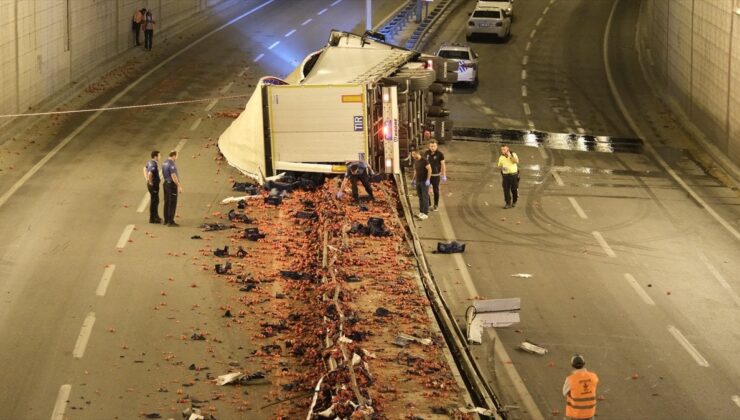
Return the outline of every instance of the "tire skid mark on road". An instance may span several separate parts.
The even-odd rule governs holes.
[[[681,345],[691,356],[696,362],[699,366],[706,367],[710,367],[709,363],[699,352],[691,342],[673,325],[670,325],[667,327],[669,332]]]
[[[655,306],[655,303],[651,297],[647,293],[639,284],[635,278],[629,273],[624,273],[624,277],[643,301],[645,303],[649,305]]]
[[[132,224],[128,224],[124,229],[120,236],[118,241],[116,245],[116,248],[121,249],[123,249],[129,241],[129,239],[136,225]]]
[[[98,286],[96,293],[97,296],[105,296],[109,284],[111,280],[116,267],[114,264],[109,264],[105,269]]]
[[[73,350],[73,357],[77,359],[81,359],[84,355],[85,350],[87,345],[96,319],[94,312],[90,312],[86,317],[84,321],[77,339],[75,346]]]
[[[54,408],[51,416],[51,420],[64,420],[65,418],[66,407],[71,393],[71,384],[65,384],[60,387]]]

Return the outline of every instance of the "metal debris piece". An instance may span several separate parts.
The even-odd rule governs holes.
[[[482,329],[488,327],[506,327],[511,325],[520,321],[519,313],[521,306],[521,302],[520,298],[475,300],[472,306],[468,307],[466,312],[467,330],[468,341],[479,344],[482,342]]]
[[[529,341],[526,340],[520,344],[518,348],[527,352],[540,355],[545,355],[548,351],[547,349]]]
[[[423,345],[428,345],[432,344],[432,342],[431,338],[421,338],[407,334],[403,333],[398,333],[396,339],[400,338],[409,342],[416,342]]]
[[[519,273],[515,274],[512,274],[511,277],[524,278],[531,278],[532,276],[532,274],[524,273]]]
[[[227,374],[221,375],[217,377],[216,383],[218,386],[222,386],[236,381],[242,374],[241,372],[234,372]]]

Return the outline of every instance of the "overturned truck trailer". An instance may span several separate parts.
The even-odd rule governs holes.
[[[360,35],[334,30],[324,48],[308,56],[287,78],[262,77],[240,116],[219,137],[219,149],[228,162],[246,175],[263,184],[265,178],[284,172],[342,173],[348,161],[364,160],[378,173],[400,173],[400,160],[405,158],[412,147],[419,145],[430,114],[446,120],[447,112],[444,107],[451,83],[456,81],[458,63],[388,44],[369,33]]]

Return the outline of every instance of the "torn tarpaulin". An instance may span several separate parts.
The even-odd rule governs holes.
[[[229,229],[231,227],[221,223],[204,223],[199,227],[205,231],[216,231]]]
[[[258,228],[246,228],[244,232],[243,237],[251,241],[257,241],[257,240],[265,238],[265,234],[260,232]]]
[[[238,182],[234,182],[232,186],[232,190],[235,191],[244,192],[249,195],[255,195],[259,193],[259,187],[254,184],[246,182],[242,183]]]
[[[448,243],[438,242],[437,247],[436,253],[444,254],[461,253],[465,251],[466,245],[462,243],[456,241],[452,241]]]
[[[254,222],[254,220],[249,217],[245,214],[236,212],[236,210],[232,209],[231,209],[227,215],[229,220],[232,221],[250,224]]]

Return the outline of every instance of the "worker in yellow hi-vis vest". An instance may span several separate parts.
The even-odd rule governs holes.
[[[504,192],[505,204],[504,208],[507,209],[515,207],[518,199],[518,194],[519,172],[518,167],[519,159],[516,153],[511,152],[508,145],[501,145],[500,150],[501,154],[498,160],[497,166],[500,168],[502,175],[502,184]]]
[[[585,360],[581,355],[575,354],[571,360],[571,364],[574,369],[570,375],[565,380],[563,387],[563,394],[566,399],[566,407],[565,412],[567,420],[589,420],[594,418],[596,411],[596,390],[599,380],[596,374],[585,369]]]

